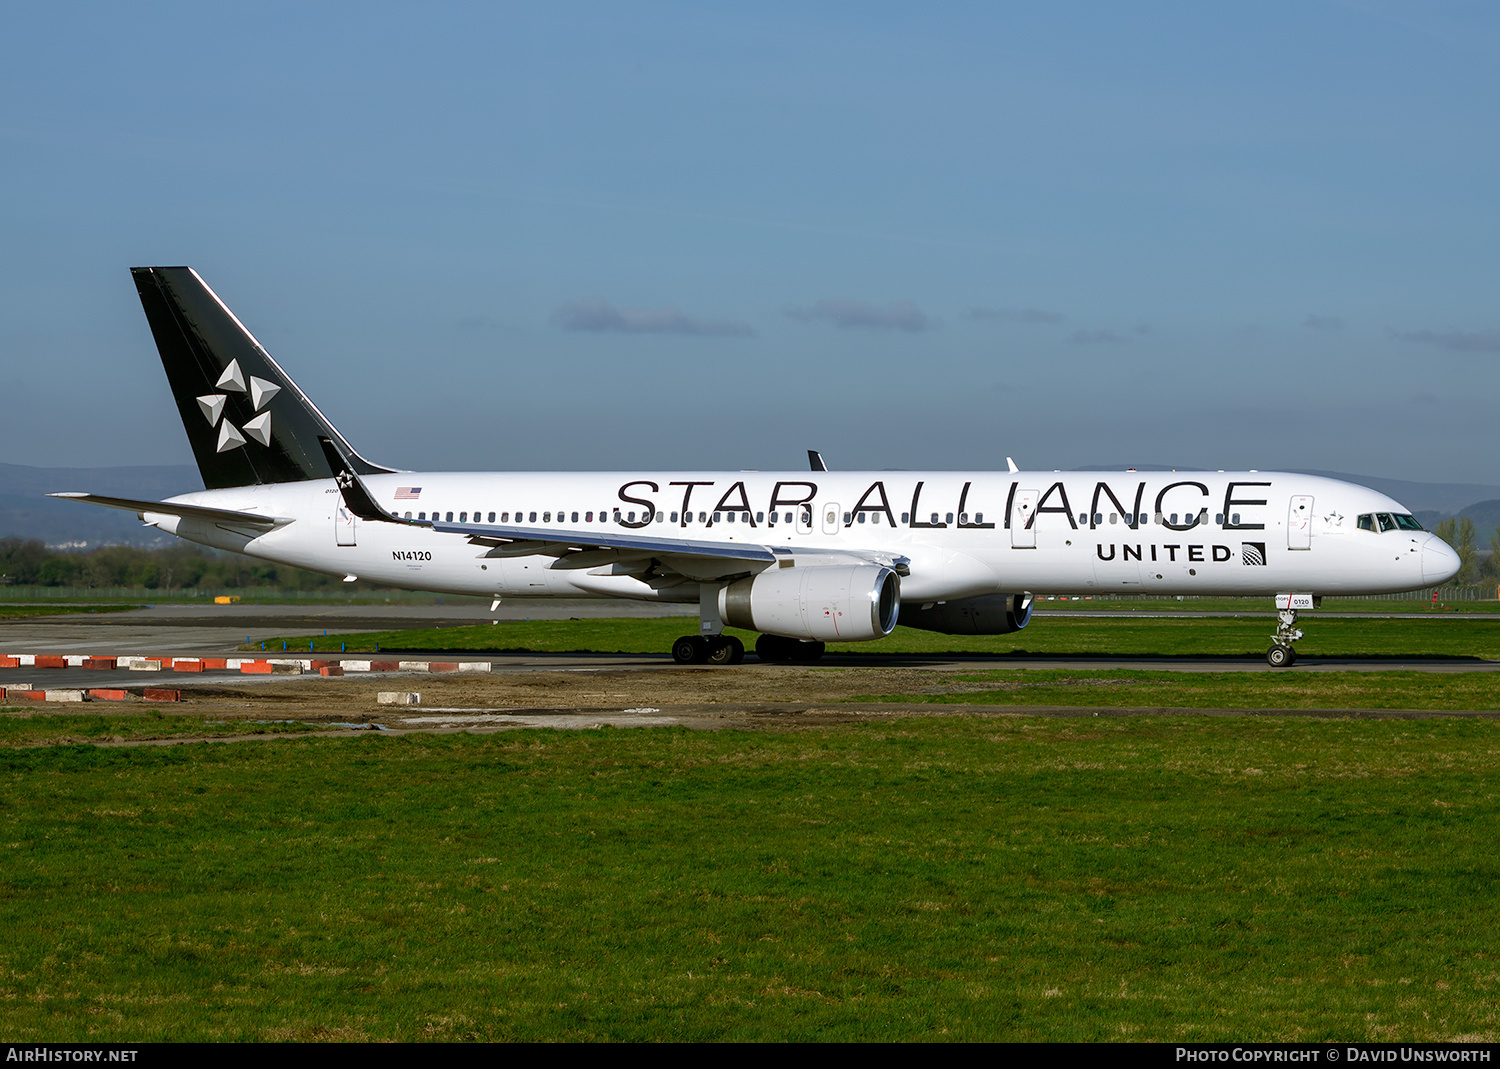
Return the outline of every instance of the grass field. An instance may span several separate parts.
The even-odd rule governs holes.
[[[48,748],[0,751],[0,1030],[11,1040],[583,1039],[1492,1040],[1499,1036],[1496,857],[1500,724],[1489,720],[1327,721],[1182,717],[1069,720],[963,717],[890,721],[777,734],[666,729],[290,741],[155,749]]]
[[[50,615],[86,613],[112,613],[128,611],[137,607],[133,604],[84,604],[69,603],[65,604],[0,604],[0,620]]]
[[[1276,673],[1151,671],[1112,669],[1099,671],[1053,670],[960,672],[935,678],[930,689],[917,693],[856,695],[852,700],[910,703],[1134,708],[1147,707],[1229,710],[1357,710],[1500,711],[1500,672],[1360,672]]]
[[[259,721],[206,719],[201,713],[168,713],[152,708],[141,711],[77,714],[40,711],[29,702],[30,708],[0,709],[6,715],[0,716],[0,747],[50,746],[137,741],[141,739],[167,739],[177,736],[234,736],[307,732],[318,730],[313,725],[285,719]]]
[[[1089,654],[1177,656],[1264,656],[1275,624],[1270,618],[1194,618],[1098,619],[1037,616],[1023,631],[1001,636],[951,636],[899,627],[889,639],[829,646],[832,661],[841,653],[866,655],[888,653],[945,654]],[[692,617],[636,619],[593,619],[562,621],[505,621],[495,624],[325,636],[294,636],[266,641],[266,650],[278,650],[284,640],[289,650],[366,652],[383,651],[463,652],[524,650],[550,652],[666,653],[677,636],[695,631]],[[1300,622],[1308,636],[1296,645],[1299,655],[1386,657],[1438,656],[1500,659],[1500,616],[1431,616],[1376,619],[1321,617],[1307,612]],[[755,633],[728,629],[752,648]],[[241,648],[259,649],[260,643]]]

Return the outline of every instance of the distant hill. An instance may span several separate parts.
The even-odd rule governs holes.
[[[1487,548],[1489,539],[1500,525],[1500,499],[1477,502],[1461,510],[1458,515],[1472,519],[1476,528],[1477,540],[1480,546]]]
[[[204,488],[197,468],[191,465],[96,468],[42,468],[0,463],[0,537],[37,538],[50,546],[87,547],[117,543],[146,547],[169,544],[178,540],[153,528],[145,527],[134,515],[123,511],[56,500],[44,495],[60,491],[84,491],[151,500],[155,500]]]

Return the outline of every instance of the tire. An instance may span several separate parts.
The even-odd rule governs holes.
[[[744,656],[744,647],[740,640],[732,636],[725,636],[721,635],[709,641],[706,659],[707,663],[715,665],[730,665],[742,663]]]
[[[757,640],[754,647],[756,655],[761,661],[769,663],[784,663],[790,660],[790,644],[788,640],[780,636],[765,634],[761,634]]]
[[[701,664],[707,661],[709,651],[707,642],[699,636],[694,635],[681,637],[675,641],[672,647],[672,655],[675,662],[679,664]]]
[[[1279,645],[1272,645],[1268,651],[1266,657],[1267,663],[1274,668],[1288,667],[1294,662],[1295,656],[1290,647]]]
[[[791,648],[791,660],[798,663],[816,663],[823,657],[825,650],[824,643],[818,642],[796,641]]]

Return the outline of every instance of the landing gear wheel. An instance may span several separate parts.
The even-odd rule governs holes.
[[[1295,652],[1290,646],[1273,645],[1269,648],[1266,658],[1269,665],[1274,668],[1288,667],[1295,663]]]
[[[720,635],[709,641],[706,659],[708,664],[719,665],[729,665],[738,664],[743,661],[745,651],[742,643],[737,637]]]
[[[776,635],[761,634],[755,644],[755,653],[761,661],[769,663],[785,663],[791,659],[791,649],[792,641]]]
[[[815,663],[821,659],[825,651],[824,643],[818,642],[797,641],[793,644],[791,652],[791,660],[798,663]]]
[[[672,655],[675,662],[679,664],[702,664],[707,662],[709,654],[709,645],[701,636],[691,635],[681,637],[675,641],[672,647]]]

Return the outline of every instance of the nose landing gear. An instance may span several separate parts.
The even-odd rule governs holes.
[[[1274,668],[1288,667],[1295,663],[1296,655],[1292,644],[1304,636],[1304,632],[1296,627],[1297,610],[1292,608],[1283,608],[1278,611],[1278,627],[1272,637],[1272,643],[1266,655],[1267,663]]]

